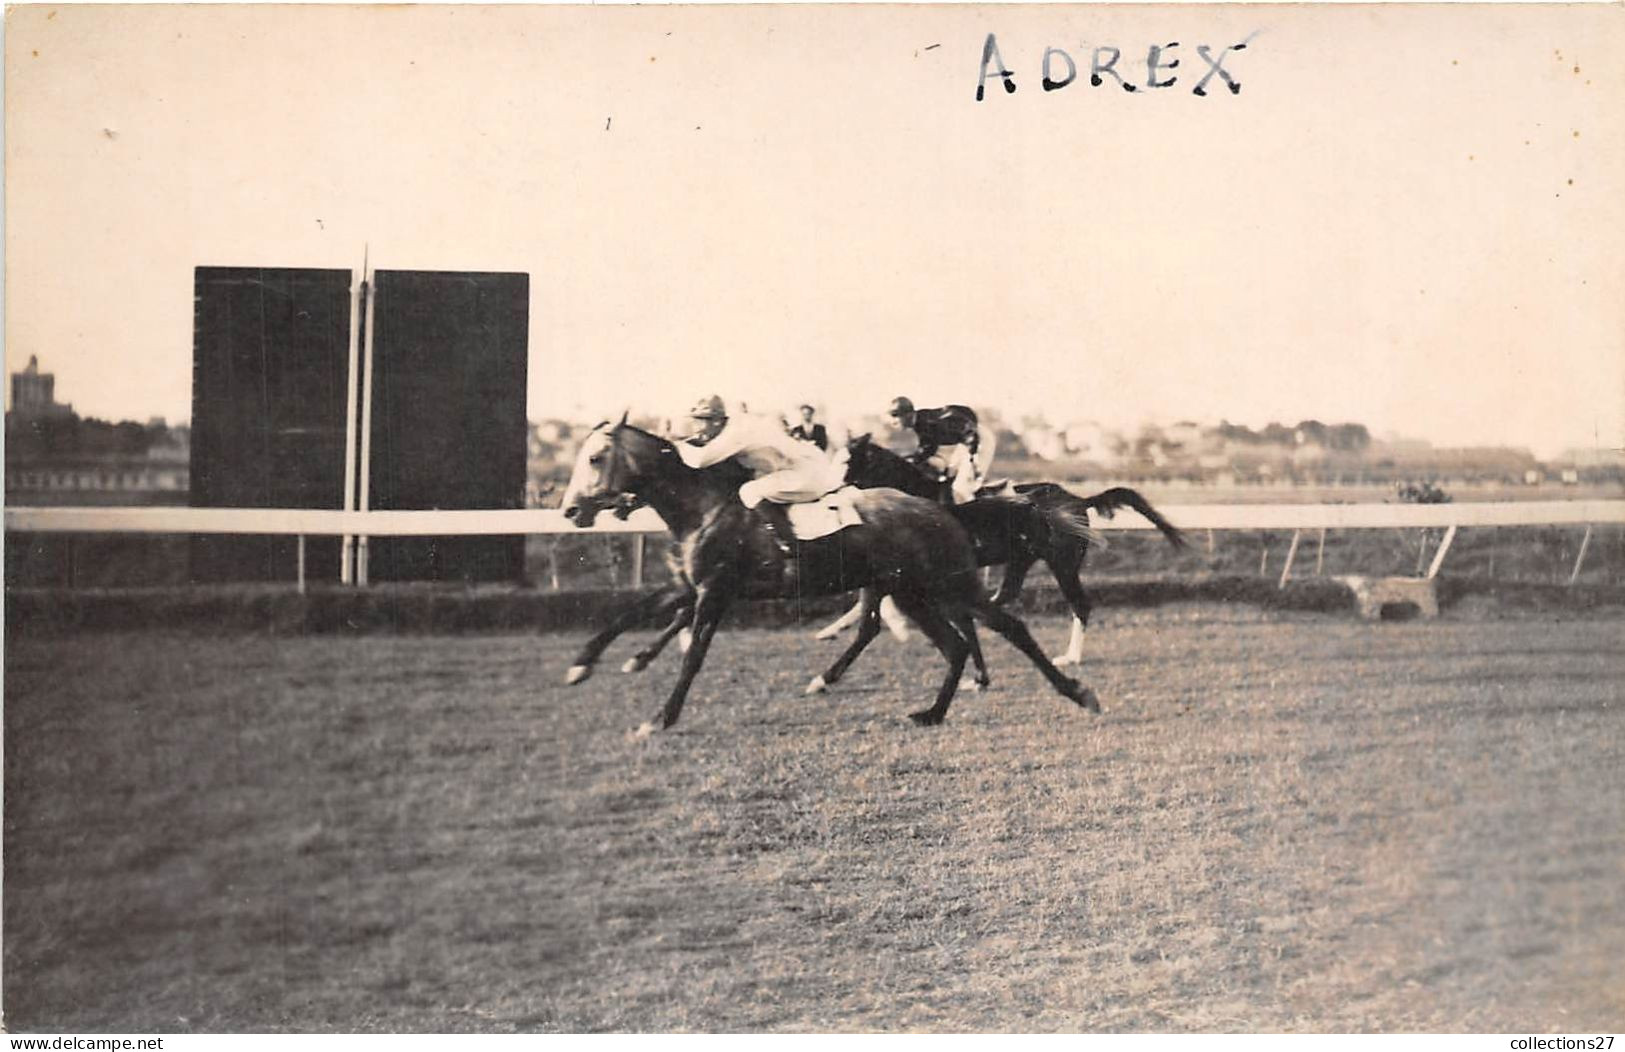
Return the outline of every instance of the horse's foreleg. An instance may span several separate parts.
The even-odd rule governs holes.
[[[807,694],[820,693],[839,680],[854,661],[880,633],[880,601],[872,591],[865,589],[861,598],[862,616],[858,634],[854,641],[841,656],[826,672],[812,680],[806,689]]]
[[[688,627],[691,620],[693,607],[691,599],[685,595],[684,601],[677,606],[669,624],[651,644],[638,652],[622,666],[622,671],[629,673],[641,671],[655,659],[678,633]]]
[[[593,668],[603,651],[620,635],[653,613],[674,607],[686,599],[687,589],[676,584],[639,599],[611,621],[607,627],[586,642],[576,656],[567,672],[566,683],[572,685],[582,682],[592,674]]]
[[[1083,707],[1099,712],[1100,706],[1092,690],[1061,672],[1049,660],[1033,638],[1023,622],[986,600],[979,598],[972,607],[976,615],[1025,654],[1059,693]]]
[[[685,702],[688,691],[704,660],[731,597],[710,589],[702,588],[696,593],[693,620],[693,642],[685,654],[681,670],[676,683],[662,710],[659,726],[668,729],[677,722]],[[637,730],[640,736],[646,735],[656,728],[652,723],[646,723]]]

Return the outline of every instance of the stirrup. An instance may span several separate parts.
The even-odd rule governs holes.
[[[793,555],[794,550],[791,543],[793,537],[783,537],[781,525],[759,506],[752,511],[762,523],[768,536],[781,553],[787,557]]]

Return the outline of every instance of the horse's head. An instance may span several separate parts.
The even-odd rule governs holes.
[[[884,445],[875,441],[871,433],[864,433],[848,440],[846,455],[847,470],[845,475],[849,481],[861,484],[895,486],[897,478],[914,476],[920,474],[908,461],[894,453]]]
[[[570,478],[562,499],[562,506],[565,517],[579,527],[591,526],[599,511],[616,503],[623,493],[621,477],[624,470],[616,434],[619,426],[605,421],[594,428],[580,446]]]
[[[867,432],[850,437],[840,458],[845,463],[848,480],[860,476],[871,469],[874,462],[876,452],[881,448],[873,441],[871,433]]]
[[[600,511],[611,507],[622,519],[641,503],[639,491],[665,455],[676,458],[669,442],[629,424],[624,413],[619,423],[603,422],[593,429],[581,445],[562,503],[565,517],[579,527],[590,527]]]
[[[942,480],[933,478],[913,462],[874,440],[868,433],[851,438],[848,443],[845,477],[849,483],[865,488],[890,487],[918,496],[935,499]]]

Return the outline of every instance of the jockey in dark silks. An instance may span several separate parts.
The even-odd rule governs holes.
[[[965,503],[973,499],[977,490],[984,482],[993,457],[995,443],[992,435],[982,434],[975,411],[963,405],[948,405],[940,408],[916,409],[907,397],[893,399],[889,413],[900,427],[915,430],[920,448],[910,458],[918,465],[945,474],[950,480],[954,503]]]

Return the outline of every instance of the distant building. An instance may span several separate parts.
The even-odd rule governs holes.
[[[155,442],[143,453],[108,451],[56,453],[15,453],[9,443],[6,456],[5,487],[7,502],[22,505],[67,505],[186,504],[189,487],[189,435],[186,429],[172,429],[167,437]]]
[[[61,404],[54,401],[54,374],[40,372],[37,356],[31,355],[23,372],[11,373],[11,407],[6,414],[7,434],[11,434],[13,428],[36,420],[69,418],[73,415],[72,404]]]
[[[189,490],[190,430],[184,426],[171,428],[159,417],[144,425],[131,422],[116,425],[76,417],[71,406],[54,400],[54,375],[40,372],[37,357],[31,356],[24,371],[11,374],[12,408],[6,413],[5,489],[7,502],[22,505],[70,505],[185,504]]]

